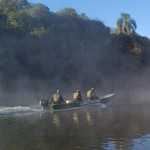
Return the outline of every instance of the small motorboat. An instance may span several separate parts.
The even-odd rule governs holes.
[[[72,108],[87,107],[102,106],[105,104],[107,104],[115,95],[115,93],[111,93],[113,94],[109,94],[102,97],[98,99],[94,100],[85,100],[77,102],[73,102],[70,100],[66,100],[66,103],[58,104],[50,104],[48,100],[40,100],[39,104],[43,107],[43,110],[55,110],[68,109]]]

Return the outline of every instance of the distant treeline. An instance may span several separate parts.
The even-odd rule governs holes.
[[[0,76],[3,81],[8,83],[22,78],[26,78],[38,81],[38,80],[47,81],[55,83],[61,82],[68,85],[78,84],[84,87],[91,85],[97,86],[101,83],[103,79],[113,79],[118,76],[136,74],[141,71],[146,67],[150,67],[150,41],[147,37],[143,37],[134,32],[131,34],[126,34],[122,33],[118,34],[111,32],[109,27],[106,27],[100,20],[92,20],[83,13],[79,15],[74,8],[65,8],[61,11],[56,13],[51,12],[48,7],[47,7],[42,4],[32,4],[25,0],[1,0],[0,3]]]

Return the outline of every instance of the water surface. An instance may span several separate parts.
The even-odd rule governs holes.
[[[0,107],[0,150],[87,150],[124,150],[128,149],[143,150],[149,150],[150,146],[150,111],[148,107],[141,106],[137,107],[112,107],[98,108],[100,107],[93,108],[66,110],[50,112],[51,111],[43,112],[40,106],[24,107],[18,106],[16,107]]]

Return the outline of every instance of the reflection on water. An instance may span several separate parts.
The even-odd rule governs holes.
[[[55,113],[53,115],[53,122],[55,126],[56,124],[56,127],[59,127],[60,126],[60,122],[59,115]]]
[[[74,124],[79,125],[79,118],[77,113],[73,113],[73,118]]]
[[[126,150],[130,149],[137,150],[149,150],[150,144],[150,112],[149,108],[142,107],[136,108],[105,108],[75,109],[71,110],[48,112],[34,111],[34,113],[25,112],[29,115],[12,115],[0,115],[0,150],[50,150],[80,150],[84,149],[95,150]]]
[[[86,116],[88,124],[91,125],[94,123],[93,120],[91,113],[92,112],[87,111]]]
[[[133,142],[128,139],[123,139],[123,141],[120,141],[120,139],[116,139],[115,143],[114,141],[115,149],[117,150],[121,150],[119,149],[123,150],[132,149],[133,147]]]

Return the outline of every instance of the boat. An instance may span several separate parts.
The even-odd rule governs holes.
[[[102,97],[98,99],[94,100],[85,100],[77,102],[73,102],[70,100],[66,100],[66,103],[58,104],[50,104],[48,100],[41,100],[40,99],[39,104],[42,106],[43,110],[58,110],[67,109],[76,108],[80,108],[84,107],[82,108],[89,107],[102,106],[108,103],[115,95],[115,93],[111,93],[113,94],[109,94]]]

